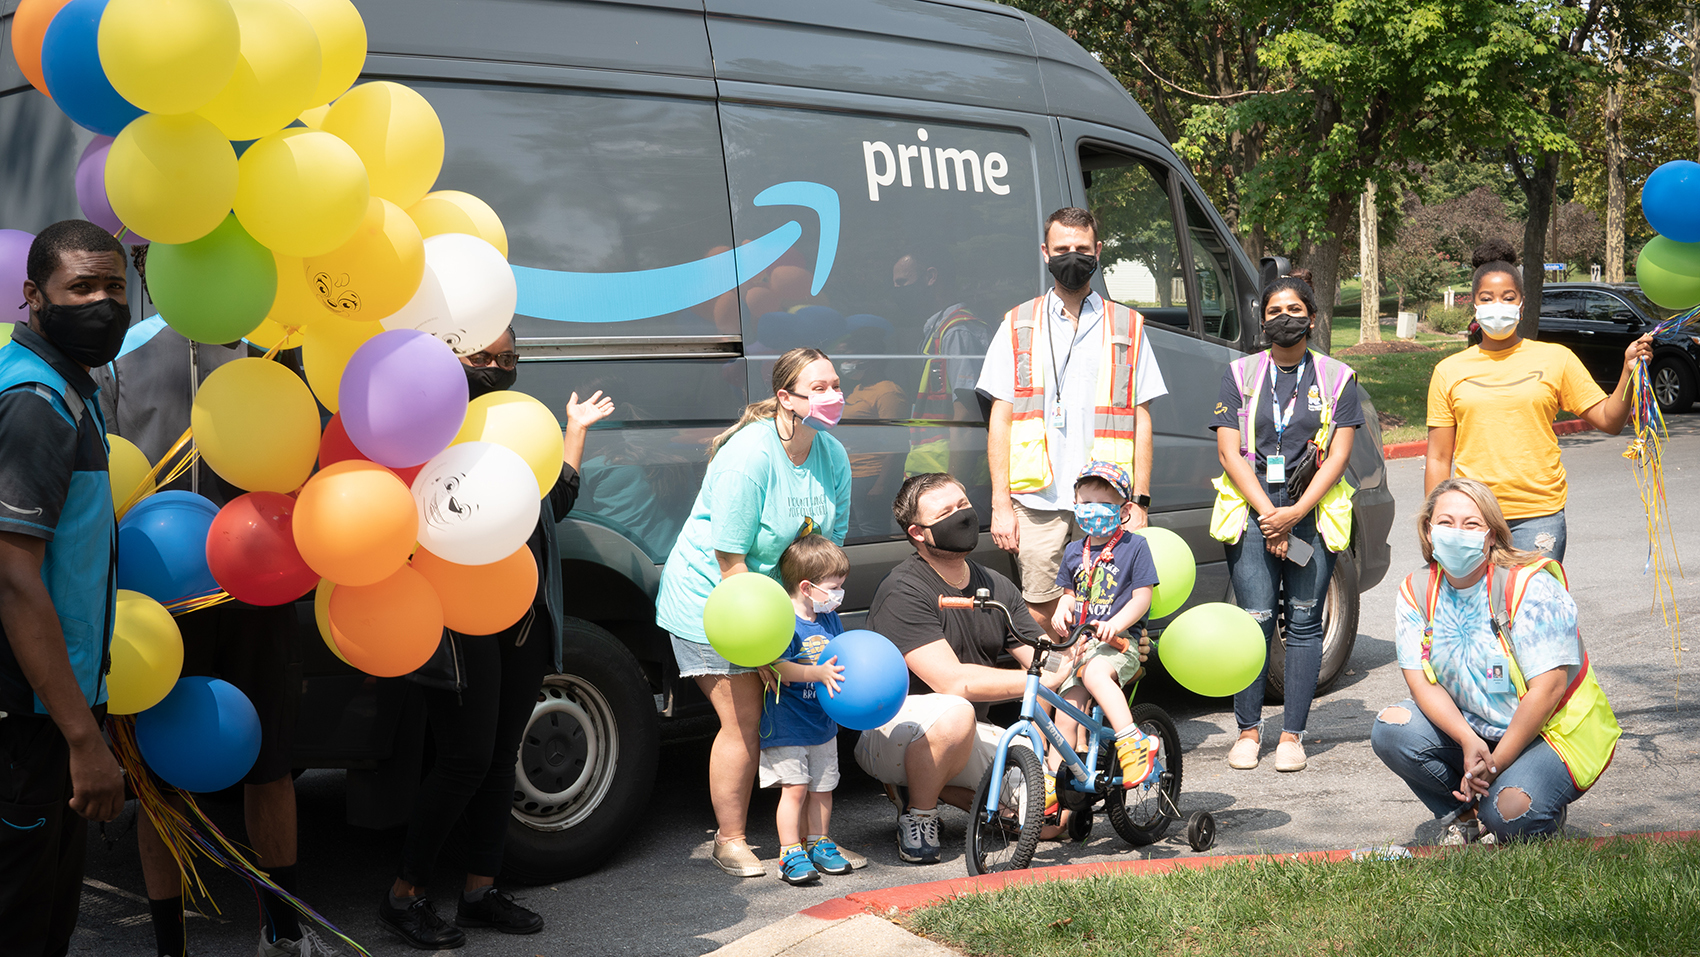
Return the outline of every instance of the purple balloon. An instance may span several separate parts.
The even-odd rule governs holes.
[[[392,468],[404,468],[423,464],[448,446],[464,422],[469,398],[468,383],[461,363],[449,346],[432,335],[411,328],[382,332],[359,347],[346,366],[339,388],[340,412],[345,429],[356,448],[370,460]]]
[[[112,137],[97,134],[84,149],[78,161],[75,178],[75,189],[78,201],[85,218],[116,236],[126,228],[110,205],[104,177],[108,153],[113,141]],[[123,242],[135,245],[144,244],[150,241],[128,230],[122,237]]]
[[[18,230],[0,228],[0,322],[25,322],[28,318],[28,310],[16,308],[26,300],[22,288],[27,276],[27,255],[34,238],[32,234]]]

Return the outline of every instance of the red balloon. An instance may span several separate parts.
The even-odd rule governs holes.
[[[286,494],[263,491],[244,494],[225,505],[212,522],[207,539],[207,561],[215,581],[234,598],[250,604],[265,606],[282,605],[300,598],[317,585],[320,576],[305,564],[294,541],[292,522],[295,499]]]
[[[353,459],[369,461],[354,445],[342,423],[340,413],[334,414],[324,429],[319,454],[319,467],[322,469],[336,462]],[[403,482],[411,487],[412,482],[423,468],[424,464],[412,467],[391,469]]]

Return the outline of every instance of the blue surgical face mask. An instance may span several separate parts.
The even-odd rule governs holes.
[[[1447,573],[1456,578],[1464,578],[1475,572],[1487,558],[1485,547],[1486,531],[1461,529],[1448,526],[1430,526],[1433,557]]]
[[[1077,503],[1074,507],[1076,522],[1085,534],[1094,537],[1106,537],[1112,534],[1120,524],[1119,507],[1108,503],[1094,502]]]

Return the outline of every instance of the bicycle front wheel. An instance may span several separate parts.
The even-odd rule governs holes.
[[[1156,705],[1144,703],[1134,706],[1132,713],[1134,721],[1145,733],[1161,738],[1165,770],[1155,783],[1129,790],[1113,789],[1106,795],[1105,809],[1114,829],[1123,840],[1134,846],[1148,845],[1162,838],[1172,822],[1180,817],[1178,803],[1181,791],[1182,755],[1178,733],[1168,714]]]
[[[998,781],[993,781],[993,769],[989,767],[975,793],[967,835],[966,867],[970,876],[1000,871],[1024,869],[1029,866],[1039,840],[1044,811],[1045,794],[1043,769],[1038,757],[1028,747],[1012,746],[1008,749],[1003,773]],[[987,816],[988,796],[994,789],[997,796],[997,811]]]

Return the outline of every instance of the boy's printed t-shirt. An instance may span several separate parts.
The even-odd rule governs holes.
[[[1100,559],[1101,547],[1092,548],[1095,570],[1084,567],[1085,538],[1066,545],[1056,581],[1058,585],[1074,593],[1081,603],[1075,621],[1096,621],[1110,618],[1126,605],[1134,590],[1144,587],[1154,587],[1160,583],[1147,541],[1143,536],[1124,531],[1108,558]],[[1134,626],[1145,620],[1144,615]]]
[[[1428,396],[1427,427],[1434,428],[1455,427],[1453,466],[1459,476],[1481,481],[1492,489],[1507,519],[1552,515],[1565,507],[1567,495],[1566,475],[1552,422],[1560,409],[1579,415],[1606,398],[1575,354],[1560,344],[1526,340],[1499,352],[1470,347],[1441,361],[1432,373]]]
[[[1489,691],[1486,674],[1491,659],[1502,657],[1501,645],[1492,632],[1486,578],[1462,592],[1443,582],[1436,605],[1430,662],[1440,685],[1451,695],[1467,722],[1485,740],[1496,741],[1503,736],[1519,703],[1515,688],[1507,681],[1508,691]],[[1517,663],[1527,681],[1554,668],[1580,666],[1581,656],[1574,600],[1564,586],[1547,573],[1533,575],[1512,624],[1509,637]],[[1396,652],[1400,669],[1422,671],[1421,644],[1424,627],[1424,614],[1401,598],[1397,603]],[[1423,574],[1418,575],[1418,596],[1421,601],[1426,580]]]
[[[715,551],[745,555],[748,571],[775,577],[780,556],[795,539],[806,518],[812,519],[821,535],[842,546],[848,527],[851,471],[844,445],[827,432],[817,433],[803,465],[793,465],[770,419],[749,424],[729,438],[711,461],[692,509],[666,563],[656,604],[656,622],[672,634],[699,643],[707,643],[702,621],[703,604],[721,578]]]
[[[781,683],[776,701],[773,692],[765,692],[760,730],[760,747],[813,746],[831,741],[838,733],[838,726],[826,713],[819,700],[820,687],[814,682]],[[819,656],[830,640],[844,631],[837,613],[818,613],[815,622],[797,618],[793,639],[780,659],[803,665],[820,664]]]

